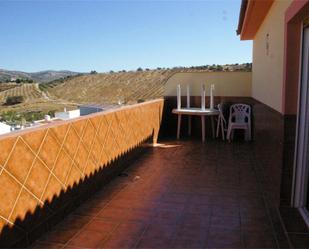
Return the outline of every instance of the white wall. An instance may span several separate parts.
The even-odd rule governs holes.
[[[78,109],[76,110],[75,110],[64,112],[56,112],[55,114],[55,118],[62,119],[64,120],[71,119],[75,118],[80,117],[80,110]]]
[[[0,122],[0,135],[3,134],[5,134],[11,132],[11,127],[10,126]]]

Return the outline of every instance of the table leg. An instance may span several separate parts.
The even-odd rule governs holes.
[[[181,138],[180,137],[181,122],[181,114],[178,114],[178,119],[177,134],[177,139]]]
[[[204,144],[205,140],[205,116],[202,115],[201,117],[202,131],[202,141]]]
[[[211,116],[211,121],[212,131],[212,135],[214,139],[215,137],[215,131],[214,122],[214,118],[215,117]]]
[[[188,135],[191,136],[191,116],[188,116]]]

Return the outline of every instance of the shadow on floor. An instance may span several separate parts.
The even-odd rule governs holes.
[[[27,247],[31,244],[38,238],[50,230],[78,207],[84,203],[96,192],[101,189],[127,167],[137,158],[148,149],[144,146],[140,146],[133,149],[125,155],[113,161],[113,162],[97,171],[92,174],[73,186],[73,187],[61,192],[59,196],[54,197],[51,202],[45,202],[42,207],[38,206],[33,213],[28,212],[23,220],[17,219],[14,223],[14,225],[5,225],[0,234],[0,248],[14,247],[23,248]],[[108,188],[105,192],[109,192]]]

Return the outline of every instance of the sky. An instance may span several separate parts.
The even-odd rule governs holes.
[[[252,41],[241,41],[236,34],[240,5],[240,0],[168,1],[128,1],[101,1],[97,0],[61,1],[57,0],[51,1],[11,1],[0,0],[0,68],[30,72],[45,70],[70,70],[80,72],[88,72],[93,69],[99,72],[126,70],[134,70],[139,67],[148,68],[184,66],[195,66],[211,64],[245,63],[252,61]]]

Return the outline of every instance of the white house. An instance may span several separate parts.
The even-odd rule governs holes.
[[[8,125],[4,123],[0,122],[0,135],[5,134],[11,132],[11,126]]]
[[[103,106],[99,105],[80,105],[82,106],[78,106],[80,110],[80,115],[83,116],[88,115],[94,113],[100,112],[104,110]]]
[[[67,120],[75,118],[80,117],[80,109],[79,109],[68,111],[66,109],[62,112],[56,112],[55,114],[55,118],[58,119]]]

